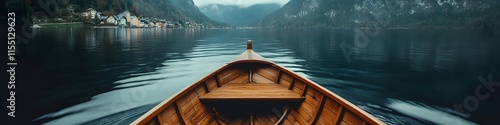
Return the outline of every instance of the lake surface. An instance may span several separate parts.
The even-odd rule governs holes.
[[[35,35],[28,44],[23,45],[19,54],[20,67],[24,68],[23,78],[32,88],[32,111],[29,118],[36,124],[128,124],[160,102],[223,65],[244,51],[248,39],[253,40],[254,50],[263,56],[312,80],[336,93],[389,124],[495,124],[500,114],[500,86],[484,87],[480,79],[488,80],[490,74],[494,82],[500,82],[500,33],[480,30],[419,30],[387,29],[369,38],[366,46],[358,46],[347,59],[340,44],[357,46],[354,42],[355,30],[325,30],[321,29],[299,30],[253,29],[104,29],[82,28],[40,28],[33,31]],[[481,95],[490,94],[480,99],[474,94],[479,85]],[[461,105],[462,113],[453,106]]]

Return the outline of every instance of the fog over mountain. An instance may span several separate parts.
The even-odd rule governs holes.
[[[202,7],[216,4],[219,5],[233,5],[238,6],[243,8],[247,8],[254,5],[261,4],[277,4],[281,6],[287,3],[290,0],[194,0],[194,2],[198,7]]]
[[[348,28],[360,26],[364,26],[369,22],[375,20],[380,20],[385,19],[387,24],[382,25],[389,27],[410,27],[414,28],[425,27],[493,27],[500,28],[500,8],[498,0],[291,0],[279,10],[271,14],[259,22],[259,26],[266,27],[292,28],[309,27],[321,27]]]
[[[226,23],[235,26],[254,26],[264,17],[279,9],[280,9],[281,6],[277,4],[258,4],[247,7],[241,7],[237,5],[229,5],[215,4],[214,4],[206,6],[200,7],[201,12],[202,12],[211,19],[220,22]]]

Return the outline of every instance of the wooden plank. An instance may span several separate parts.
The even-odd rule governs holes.
[[[222,72],[217,73],[216,77],[219,81],[228,75],[238,70],[240,70],[234,66],[232,66],[226,69],[221,71]]]
[[[341,125],[349,125],[347,122],[343,121],[342,121],[338,124]]]
[[[216,80],[215,79],[217,78],[211,78],[206,81],[207,87],[209,91],[210,92],[216,89],[217,87],[218,89],[218,86]]]
[[[184,114],[183,117],[185,119],[186,123],[192,123],[190,121],[191,117],[195,114],[195,111],[192,109],[188,110],[189,111],[182,113]]]
[[[275,80],[275,83],[280,83],[280,80],[282,75],[282,71],[280,70],[278,70],[278,72],[277,76]]]
[[[215,119],[211,118],[211,114],[209,114],[205,115],[205,117],[197,124],[200,125],[207,125],[211,123],[211,122]]]
[[[195,105],[194,108],[195,111],[208,111],[208,109],[203,105],[199,99],[197,99],[197,102],[199,102],[193,105]]]
[[[332,125],[336,122],[332,122],[330,119],[334,117],[330,117],[320,116],[319,118],[319,122],[320,120],[323,124]]]
[[[183,113],[186,113],[194,107],[194,105],[190,102],[185,103],[187,104],[181,105],[181,103],[179,103],[179,107],[182,107],[180,108]]]
[[[158,117],[154,118],[146,123],[146,125],[164,125],[162,123],[158,121]]]
[[[324,108],[323,109],[321,112],[320,119],[323,118],[324,118],[333,124],[334,123],[336,123],[337,119],[333,119],[338,117],[337,115],[339,114],[336,114],[332,111],[330,109]],[[324,119],[323,122],[324,123],[325,123]]]
[[[349,111],[353,111],[353,113],[365,120],[367,120],[367,123],[370,124],[374,125],[377,124],[386,124],[379,120],[368,113],[364,111],[355,105],[344,99],[338,95],[322,87],[310,80],[292,72],[292,71],[286,69],[286,68],[279,66],[276,67],[288,74],[290,74],[295,78],[302,80],[300,81],[304,81],[309,85],[313,88],[328,96],[328,98],[330,98],[337,102],[341,105],[348,109]]]
[[[284,120],[282,124],[283,125],[292,125],[292,123],[288,120]]]
[[[317,101],[320,102],[324,94],[322,94],[315,90],[311,88],[309,89],[307,89],[307,93],[305,93]]]
[[[297,87],[292,87],[294,88],[290,89],[301,96],[300,94],[303,92],[302,90]]]
[[[316,108],[315,108],[305,101],[301,103],[300,107],[303,107],[308,113],[313,114],[316,112]]]
[[[182,121],[178,118],[178,115],[174,115],[168,119],[167,118],[165,122],[164,120],[164,124],[167,125],[171,125]]]
[[[273,81],[275,83],[276,79],[278,75],[279,74],[275,71],[279,71],[278,70],[271,67],[259,67],[254,69],[254,73],[258,74],[269,80]]]
[[[312,124],[316,124],[318,122],[319,118],[320,117],[322,112],[321,109],[323,109],[326,101],[326,97],[323,95],[322,97],[320,106],[317,106],[319,107],[315,110],[317,111],[315,115],[313,116],[314,120],[312,123]]]
[[[299,113],[305,121],[309,123],[310,122],[312,122],[312,114],[309,113],[309,111],[308,113],[304,107],[300,107],[296,110],[297,112],[298,113]]]
[[[247,50],[243,55],[247,55],[242,60],[238,60],[234,62],[231,62],[204,78],[203,78],[194,84],[185,88],[185,89],[169,99],[162,102],[151,110],[146,113],[133,123],[139,123],[143,124],[155,117],[162,111],[167,107],[173,104],[178,103],[179,99],[183,97],[187,93],[192,90],[197,86],[209,79],[214,77],[217,74],[230,67],[235,65],[242,65],[246,63],[260,63],[264,65],[272,66],[284,72],[282,73],[289,75],[298,81],[304,82],[308,87],[318,91],[323,94],[325,94],[336,102],[340,105],[342,111],[346,110],[350,111],[357,116],[363,120],[367,120],[369,124],[384,124],[380,121],[366,112],[344,99],[332,92],[320,86],[306,78],[300,76],[294,73],[293,72],[275,64],[264,60],[252,60],[257,59],[252,56],[258,57],[258,55],[251,50]],[[295,88],[294,85],[289,88],[291,89]],[[290,83],[295,85],[295,82]],[[306,90],[305,87],[301,90]],[[208,83],[207,86],[208,89]]]
[[[325,125],[323,122],[319,121],[313,124],[311,125]]]
[[[248,74],[243,74],[234,79],[228,82],[229,83],[249,83],[249,78]]]
[[[192,91],[186,95],[190,96],[189,97],[191,103],[192,102],[196,100],[197,100],[197,95],[196,91]]]
[[[228,84],[217,89],[209,93],[200,96],[200,100],[300,100],[304,98],[294,92],[289,90],[282,86],[277,84],[267,84],[261,83],[263,84]]]
[[[296,121],[297,122],[300,124],[301,124],[305,125],[309,123],[305,120],[301,114],[294,110],[291,110],[290,115],[293,116],[293,117]]]
[[[160,115],[159,113],[156,118],[153,118],[153,120],[150,120],[156,122],[155,125],[156,125],[156,123],[159,125],[164,125],[163,122],[160,121],[161,116]]]
[[[257,114],[256,116],[255,114],[255,119],[260,123],[264,125],[273,125],[274,123],[267,118],[264,114]]]
[[[273,81],[264,77],[259,74],[255,73],[253,73],[252,76],[252,81],[256,83],[273,83]]]
[[[282,73],[281,78],[280,82],[281,81],[284,81],[282,80],[287,81],[291,83],[292,82],[294,78],[290,75],[286,73]]]
[[[291,84],[290,82],[284,80],[281,80],[280,79],[279,84],[284,86],[288,88],[290,88]]]
[[[295,79],[292,79],[291,83],[288,89],[291,90],[295,87],[294,83],[295,85]]]
[[[176,109],[175,111],[174,106],[169,106],[169,107],[164,110],[165,111],[160,112],[158,116],[160,116],[159,121],[163,123],[165,119],[166,120],[167,120],[171,118],[171,117],[176,115]]]
[[[189,96],[186,95],[184,96],[177,101],[177,107],[178,105],[179,109],[184,109],[182,110],[183,112],[186,108],[185,107],[189,105],[190,105],[190,101]]]
[[[296,122],[296,119],[291,115],[291,113],[290,113],[287,115],[287,119],[286,120],[293,124],[294,122]],[[291,112],[291,111],[290,111]]]
[[[219,75],[216,74],[214,77],[216,77],[214,79],[217,86],[218,87],[222,86],[221,85]]]
[[[204,117],[208,114],[209,114],[208,112],[202,104],[201,103],[199,104],[196,106],[195,105],[194,111],[195,109],[195,114],[189,119],[192,120],[192,123],[197,123],[201,122]]]
[[[320,102],[319,102],[308,95],[304,96],[306,97],[304,102],[305,102],[309,103],[312,107],[316,107],[319,106]]]
[[[343,122],[342,118],[345,113],[345,111],[343,107],[339,107],[339,110],[335,112],[340,112],[339,115],[335,115],[337,116],[333,119],[336,121],[336,125],[341,124]]]
[[[210,122],[210,125],[218,125],[220,124],[216,121],[218,120],[213,120],[211,124]]]
[[[302,81],[298,80],[295,80],[294,82],[294,86],[300,89],[300,90],[304,90],[306,85],[306,83],[305,85]]]
[[[197,95],[201,95],[206,93],[207,92],[204,85],[206,84],[198,86],[195,88],[195,90],[197,94]]]
[[[241,71],[235,71],[231,73],[226,75],[227,76],[223,76],[219,77],[219,81],[220,85],[221,86],[229,82],[230,81],[231,81],[240,76],[245,74],[247,74]]]
[[[362,119],[351,112],[350,111],[346,111],[342,119],[344,121],[348,124],[351,125],[362,125],[366,122],[363,120]]]
[[[178,102],[175,103],[175,108],[177,116],[180,120],[182,124],[187,124],[187,121],[183,116],[184,113],[181,112],[180,107]]]
[[[339,104],[328,98],[327,99],[325,103],[325,108],[326,108],[331,111],[335,114],[337,115],[340,114],[340,110],[339,110],[341,106]]]
[[[305,83],[301,93],[301,96],[305,96],[307,92],[308,87]]]
[[[203,82],[202,85],[205,90],[206,93],[210,92],[207,85],[207,82]]]
[[[273,122],[274,123],[278,121],[279,120],[279,116],[277,116],[273,113],[267,113],[266,116],[268,120]]]

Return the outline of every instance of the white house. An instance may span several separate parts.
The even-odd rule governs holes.
[[[113,16],[109,16],[103,21],[107,24],[110,24],[117,25],[118,23],[117,19],[118,21],[117,17]]]
[[[127,26],[127,19],[124,17],[120,17],[118,25],[123,27]]]

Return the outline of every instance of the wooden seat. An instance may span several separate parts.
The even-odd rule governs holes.
[[[235,83],[233,84],[226,84],[215,90],[199,97],[200,100],[300,100],[305,98],[298,94],[287,88],[278,84],[272,83]]]

